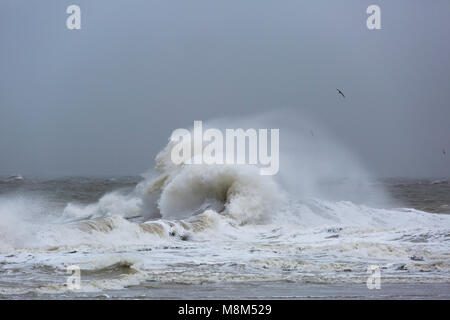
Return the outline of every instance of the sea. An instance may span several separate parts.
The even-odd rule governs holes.
[[[341,299],[450,299],[450,178],[417,179],[407,178],[389,178],[366,180],[341,179],[318,182],[313,192],[303,195],[295,188],[289,189],[272,177],[259,175],[256,170],[245,166],[193,165],[176,166],[170,163],[166,151],[156,158],[156,169],[142,176],[62,177],[47,178],[22,176],[0,177],[0,299]],[[383,201],[374,202],[358,195],[357,189],[365,194],[383,193]]]

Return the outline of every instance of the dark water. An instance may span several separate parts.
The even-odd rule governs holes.
[[[381,182],[388,192],[390,196],[406,207],[414,208],[423,211],[437,213],[450,213],[450,179],[387,179]]]
[[[66,177],[50,179],[36,178],[26,178],[23,180],[8,179],[7,177],[0,177],[0,195],[11,194],[22,194],[31,197],[45,197],[49,202],[53,202],[56,206],[60,205],[64,207],[69,202],[75,202],[85,204],[96,202],[100,198],[106,193],[119,190],[130,191],[143,179],[138,176],[127,176],[125,177]]]

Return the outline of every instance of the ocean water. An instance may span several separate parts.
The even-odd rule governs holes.
[[[147,298],[378,298],[450,298],[450,179],[387,179],[367,181],[344,179],[321,182],[314,188],[316,192],[303,196],[269,176],[260,176],[254,168],[242,166],[172,165],[166,148],[156,158],[156,170],[142,177],[87,177],[0,179],[0,299]],[[368,275],[367,268],[372,265],[379,266],[381,289],[369,290],[366,285]],[[74,289],[67,285],[69,265],[80,269],[80,289]],[[383,194],[383,201],[366,203],[366,197],[359,197],[356,190]]]

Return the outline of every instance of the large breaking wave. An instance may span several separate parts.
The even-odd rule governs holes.
[[[62,214],[49,211],[43,199],[4,199],[0,204],[3,247],[25,246],[31,243],[35,245],[59,245],[81,243],[99,243],[102,238],[97,233],[118,233],[115,243],[136,241],[145,232],[161,237],[177,235],[185,240],[197,232],[221,225],[224,230],[216,230],[215,235],[227,231],[224,225],[231,226],[293,224],[301,228],[312,228],[322,226],[358,226],[370,228],[423,227],[449,224],[447,217],[424,213],[414,210],[396,209],[385,209],[389,198],[371,179],[358,160],[322,128],[308,120],[295,120],[291,117],[271,114],[252,118],[215,120],[208,123],[209,127],[224,128],[231,123],[236,127],[248,128],[250,124],[258,123],[261,128],[281,128],[281,161],[279,176],[261,176],[257,167],[246,165],[177,165],[172,162],[170,156],[173,145],[171,141],[155,158],[155,169],[146,174],[144,179],[132,192],[126,193],[119,191],[106,194],[98,202],[87,205],[68,203]],[[55,234],[59,229],[63,230],[60,239]],[[33,235],[40,240],[25,240]],[[310,134],[312,126],[316,131],[315,135]],[[89,234],[80,237],[79,231]],[[48,232],[40,232],[44,226]],[[21,227],[11,228],[12,224]]]

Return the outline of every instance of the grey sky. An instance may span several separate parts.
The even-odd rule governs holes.
[[[65,175],[139,174],[151,167],[155,155],[165,145],[172,129],[191,126],[194,120],[236,116],[286,108],[304,112],[322,123],[358,155],[370,170],[379,176],[450,176],[450,1],[305,1],[245,0],[95,1],[33,1],[1,0],[0,7],[0,174]],[[366,7],[377,3],[381,8],[382,30],[369,31],[366,27]],[[66,29],[66,7],[71,4],[80,5],[82,12],[82,30]],[[342,100],[335,88],[341,88],[348,98]],[[444,147],[448,150],[447,158],[440,153]]]

